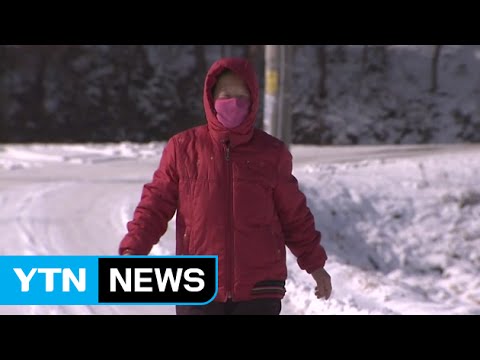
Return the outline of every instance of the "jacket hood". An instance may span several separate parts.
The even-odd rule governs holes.
[[[207,73],[204,85],[203,103],[209,130],[214,140],[223,142],[229,140],[232,147],[249,141],[253,135],[254,127],[259,106],[259,90],[258,79],[254,67],[247,59],[241,58],[222,58],[213,63]],[[250,92],[251,107],[248,115],[244,122],[237,127],[232,129],[227,129],[217,120],[214,108],[213,89],[219,77],[225,70],[230,70],[244,80]]]

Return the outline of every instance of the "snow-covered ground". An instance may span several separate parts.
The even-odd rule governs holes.
[[[334,289],[330,301],[317,300],[314,295],[314,284],[309,275],[300,271],[293,257],[289,257],[289,276],[282,314],[480,314],[480,145],[416,145],[412,146],[378,146],[334,147],[292,146],[296,175],[307,197],[330,258],[326,268],[331,273]],[[115,144],[43,145],[0,145],[0,255],[114,255],[139,198],[143,184],[149,181],[160,159],[163,143],[143,144],[119,143]],[[172,306],[2,306],[1,314],[174,314]],[[173,254],[175,225],[173,220],[165,234],[151,254]]]

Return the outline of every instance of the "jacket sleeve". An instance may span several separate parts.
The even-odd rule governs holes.
[[[299,188],[298,182],[292,173],[292,156],[288,149],[284,146],[279,160],[278,181],[274,194],[274,198],[278,216],[282,225],[286,245],[297,259],[297,263],[301,269],[311,273],[319,268],[323,268],[327,259],[327,255],[321,243],[321,233],[316,230],[314,217],[307,205],[307,201],[305,195]]]
[[[123,254],[126,250],[130,250],[133,254],[140,255],[148,255],[155,244],[159,242],[160,237],[166,232],[168,223],[173,217],[177,208],[178,190],[178,176],[176,168],[176,161],[174,139],[172,137],[167,143],[163,151],[159,166],[153,175],[152,181],[144,185],[141,195],[140,201],[135,210],[131,221],[127,223],[127,233],[121,241],[119,248],[119,254]]]

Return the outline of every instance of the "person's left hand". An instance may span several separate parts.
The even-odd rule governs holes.
[[[328,300],[331,294],[332,290],[331,278],[327,271],[323,268],[320,268],[311,273],[312,277],[313,277],[317,284],[315,290],[315,294],[318,299],[325,298],[325,300]]]

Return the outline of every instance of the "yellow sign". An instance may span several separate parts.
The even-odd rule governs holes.
[[[279,75],[277,70],[268,70],[266,71],[265,80],[266,80],[265,89],[266,93],[272,95],[276,94],[278,92],[279,84]]]

